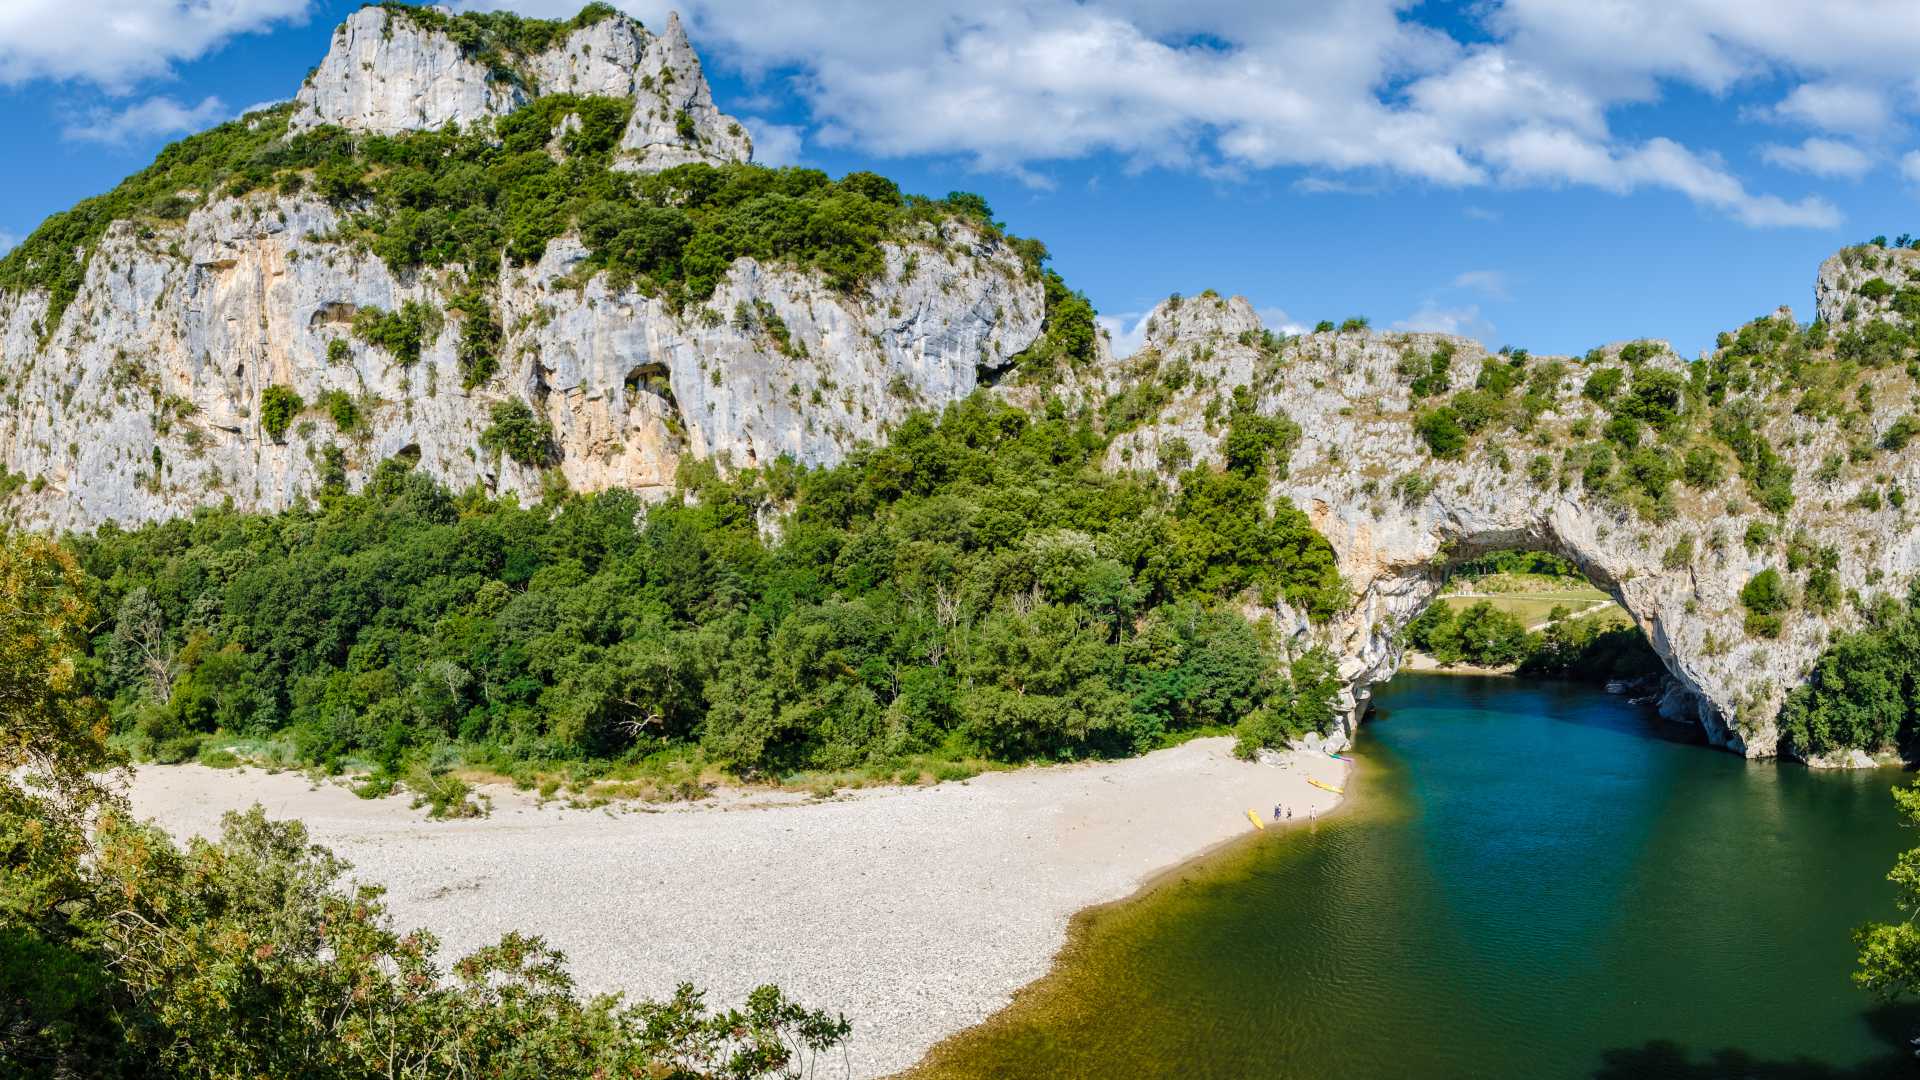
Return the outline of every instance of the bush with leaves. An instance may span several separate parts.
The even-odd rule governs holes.
[[[523,466],[538,466],[548,464],[554,457],[553,430],[550,422],[537,416],[525,402],[515,398],[493,404],[490,413],[490,424],[481,434],[480,442],[483,448],[500,453]]]
[[[275,442],[283,442],[292,420],[305,406],[300,396],[289,386],[276,384],[265,387],[262,392],[260,417],[262,429]]]
[[[87,584],[72,555],[46,541],[16,536],[0,539],[0,1075],[118,1078],[278,1076],[324,1077],[657,1075],[712,1080],[798,1076],[850,1033],[845,1019],[800,1007],[769,985],[753,992],[743,1009],[714,1013],[685,985],[669,1001],[626,1004],[614,997],[577,998],[560,956],[535,938],[512,934],[443,970],[431,934],[394,930],[375,886],[343,886],[347,864],[308,842],[301,824],[270,822],[259,808],[225,816],[220,840],[194,838],[182,849],[154,827],[135,824],[122,798],[100,775],[117,761],[107,745],[107,710],[82,693],[78,677],[91,618]]]

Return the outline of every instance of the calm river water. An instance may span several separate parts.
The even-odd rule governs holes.
[[[924,1070],[935,1077],[1655,1077],[1808,1080],[1920,1075],[1903,1042],[1920,1028],[1920,1009],[1880,1007],[1850,984],[1852,926],[1894,914],[1885,874],[1897,853],[1920,838],[1898,826],[1887,790],[1905,779],[1899,772],[1815,773],[1793,765],[1760,764],[1658,737],[1640,711],[1586,688],[1498,679],[1403,675],[1379,690],[1377,716],[1362,733],[1355,805],[1317,825],[1263,837],[1189,869],[1144,897],[1085,916],[1060,966],[998,1018],[937,1048]]]

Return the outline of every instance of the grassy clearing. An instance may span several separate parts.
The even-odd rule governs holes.
[[[1546,594],[1500,595],[1488,597],[1455,595],[1442,597],[1441,601],[1458,613],[1484,600],[1497,610],[1510,614],[1521,620],[1524,625],[1530,627],[1548,620],[1556,608],[1564,609],[1569,614],[1580,613],[1596,603],[1607,602],[1611,599],[1597,588],[1581,591],[1570,590]],[[1606,609],[1595,613],[1593,617],[1626,623],[1631,621],[1627,613],[1615,604]]]

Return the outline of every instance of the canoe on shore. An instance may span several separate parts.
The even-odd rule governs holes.
[[[1316,779],[1309,778],[1308,783],[1314,786],[1336,794],[1344,795],[1344,789],[1340,787],[1329,784]]]
[[[1246,815],[1255,827],[1264,831],[1265,825],[1254,809],[1250,808],[1246,810]]]

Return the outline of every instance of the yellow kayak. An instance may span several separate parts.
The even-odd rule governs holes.
[[[1249,808],[1246,813],[1251,822],[1259,829],[1264,830],[1265,826],[1263,822],[1255,810]]]
[[[1318,780],[1309,778],[1308,783],[1314,786],[1336,794],[1344,794],[1344,789]]]

